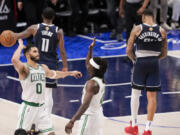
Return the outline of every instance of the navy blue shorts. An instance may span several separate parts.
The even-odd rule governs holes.
[[[135,65],[134,66],[132,72],[132,79],[131,77],[132,84],[132,88],[141,90],[154,91],[160,91],[161,89],[161,85],[159,69],[159,61],[157,57],[146,57],[144,58],[138,58]]]
[[[58,70],[59,68],[59,66],[58,61],[51,61],[53,62],[49,61],[42,61],[42,60],[38,63],[47,65],[49,69],[54,70]],[[46,87],[51,88],[57,88],[57,82],[59,82],[55,79],[52,79],[46,78]]]

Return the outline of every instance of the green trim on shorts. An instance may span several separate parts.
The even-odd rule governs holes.
[[[53,127],[48,129],[42,130],[40,130],[40,133],[45,133],[46,132],[53,131],[55,129]]]
[[[25,112],[27,107],[26,103],[23,110],[23,111],[21,115],[20,126],[19,126],[21,129],[23,124]]]
[[[38,103],[30,102],[23,100],[24,103],[30,106],[37,107],[42,107],[40,106],[44,105],[44,103],[40,104]]]
[[[88,115],[85,115],[85,117],[81,131],[81,135],[85,134],[84,133],[85,128],[87,123],[88,117]]]

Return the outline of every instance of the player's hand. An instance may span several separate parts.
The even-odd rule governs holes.
[[[19,46],[21,49],[25,48],[24,43],[23,45],[23,40],[21,39],[18,40]]]
[[[146,8],[143,7],[139,8],[139,10],[137,12],[138,15],[142,15],[145,9]]]
[[[90,45],[89,48],[93,48],[95,45],[96,37],[94,37],[93,41]]]
[[[23,7],[23,3],[21,2],[17,2],[17,6],[19,10],[20,11],[21,11]]]
[[[67,72],[68,70],[68,68],[67,67],[63,67],[62,70],[63,72]]]
[[[76,78],[77,79],[82,77],[82,73],[78,71],[72,71],[70,74],[70,76],[72,76]]]
[[[124,18],[124,11],[121,7],[119,11],[119,16],[122,18]]]
[[[70,121],[69,120],[69,124],[68,122],[65,127],[65,131],[67,134],[71,134],[72,133],[72,129],[74,125],[74,123]]]
[[[51,3],[54,5],[56,5],[58,1],[59,0],[51,0]]]

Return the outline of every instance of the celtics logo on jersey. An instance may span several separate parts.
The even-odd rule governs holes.
[[[31,76],[31,82],[40,81],[45,81],[45,74],[43,73],[32,73]]]

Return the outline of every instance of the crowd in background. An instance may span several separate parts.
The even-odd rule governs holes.
[[[179,27],[180,5],[180,0],[1,0],[0,7],[0,32],[6,29],[11,29],[15,31],[18,30],[16,26],[17,22],[25,22],[27,23],[26,27],[30,26],[30,25],[42,22],[41,15],[42,10],[46,7],[52,7],[56,13],[56,17],[53,24],[55,24],[63,29],[66,35],[73,36],[77,34],[84,34],[97,32],[101,32],[105,30],[112,31],[110,38],[113,39],[122,40],[122,36],[121,33],[126,30],[128,39],[129,34],[134,24],[141,24],[141,13],[145,8],[149,8],[153,10],[155,18],[156,23],[160,24],[164,28],[167,30],[174,30]],[[144,1],[147,1],[147,6],[146,4]]]

